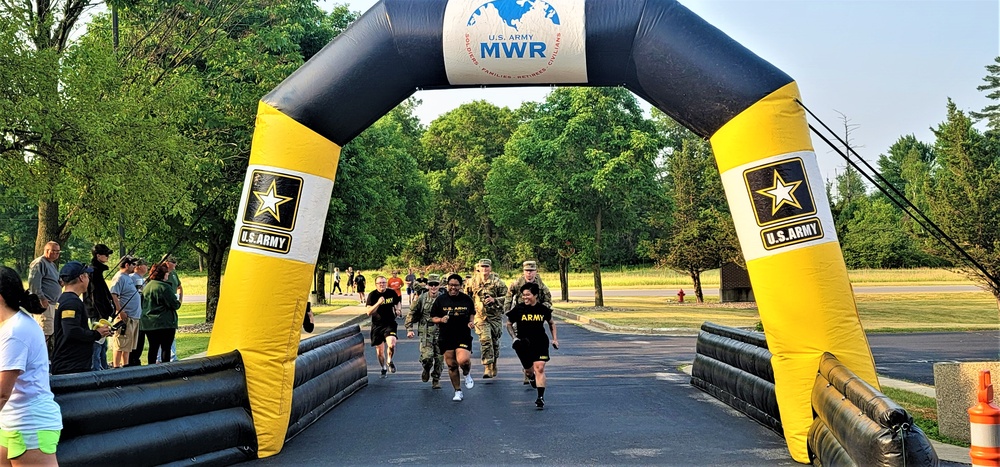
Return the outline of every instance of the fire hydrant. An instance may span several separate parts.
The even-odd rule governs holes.
[[[681,288],[677,294],[678,299],[678,303],[684,303],[684,299],[685,293]]]

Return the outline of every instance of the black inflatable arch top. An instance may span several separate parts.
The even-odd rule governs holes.
[[[676,1],[648,1],[610,0],[586,2],[586,57],[588,82],[565,84],[595,86],[624,86],[702,137],[709,137],[727,121],[765,96],[792,81],[790,77],[697,16]],[[450,84],[446,76],[442,46],[446,0],[384,0],[376,4],[353,25],[261,100],[341,147],[417,90],[471,87]],[[330,112],[333,108],[351,111]]]

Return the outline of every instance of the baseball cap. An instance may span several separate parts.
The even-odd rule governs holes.
[[[489,259],[480,259],[477,264],[479,266],[487,266],[491,267],[492,265],[491,260]]]
[[[171,255],[167,255],[164,261],[164,262],[175,263],[176,265],[177,261],[177,260],[175,256]]]
[[[119,266],[132,265],[136,264],[138,260],[138,258],[131,256],[125,255],[127,256],[122,257],[119,262]]]
[[[427,279],[429,279],[427,281],[428,285],[440,285],[440,275],[436,274],[430,274]]]
[[[523,270],[537,270],[537,265],[535,261],[527,261],[523,262]]]
[[[74,279],[85,273],[93,273],[93,268],[78,261],[68,261],[60,270],[59,277],[65,281],[68,281]]]
[[[105,255],[110,255],[114,252],[111,248],[104,244],[94,244],[94,246],[92,249],[93,254],[98,255],[96,254]]]

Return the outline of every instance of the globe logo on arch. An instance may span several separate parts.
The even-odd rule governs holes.
[[[478,7],[468,18],[465,39],[467,58],[485,74],[497,79],[515,81],[527,80],[540,77],[557,61],[562,40],[560,17],[554,6],[543,0],[493,0]]]

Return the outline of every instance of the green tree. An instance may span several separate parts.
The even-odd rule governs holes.
[[[540,247],[555,250],[566,247],[568,241],[577,250],[573,259],[594,272],[595,306],[604,306],[601,272],[606,236],[633,229],[641,225],[644,208],[659,199],[654,160],[662,144],[649,120],[645,120],[634,96],[624,88],[556,88],[533,114],[531,119],[519,127],[507,144],[504,156],[497,161],[486,180],[487,201],[500,225],[539,241]]]
[[[919,254],[913,247],[913,242],[906,232],[898,228],[902,221],[898,209],[886,199],[877,197],[860,202],[852,217],[847,223],[845,235],[841,239],[844,257],[849,268],[898,268],[915,266],[919,261]]]
[[[661,183],[663,192],[670,197],[672,213],[663,213],[650,217],[650,221],[657,232],[658,236],[643,243],[642,251],[658,264],[687,274],[691,277],[697,301],[701,303],[705,299],[699,276],[706,270],[718,268],[725,262],[732,261],[742,262],[733,222],[729,213],[720,177],[711,148],[707,142],[660,112],[655,112],[654,116],[659,130],[668,143],[664,176]]]
[[[947,106],[947,120],[934,129],[938,167],[934,172],[927,191],[929,210],[935,222],[985,268],[984,272],[969,266],[962,266],[965,272],[996,296],[1000,305],[1000,285],[994,280],[1000,276],[1000,202],[1000,141],[996,136],[985,135],[973,127],[972,121],[949,99]],[[943,255],[953,259],[956,264],[966,264],[958,254],[948,251],[942,251]]]
[[[383,266],[388,258],[407,247],[411,239],[426,228],[430,212],[431,193],[424,175],[420,172],[414,150],[418,149],[422,128],[413,111],[418,102],[411,99],[396,107],[344,147],[342,152],[327,218],[325,235],[329,242],[320,253],[324,261],[344,265],[351,265],[356,269],[370,269]]]
[[[511,261],[506,255],[508,241],[501,230],[497,229],[490,209],[485,200],[486,191],[484,183],[493,161],[503,153],[505,144],[517,125],[516,114],[506,107],[499,107],[485,101],[475,101],[461,106],[440,116],[432,122],[421,140],[424,152],[422,165],[428,173],[434,195],[434,217],[430,228],[426,230],[424,242],[430,251],[440,252],[435,259],[448,260],[457,259],[469,265],[481,256],[491,258],[501,263]]]
[[[989,74],[982,79],[986,83],[977,87],[977,90],[983,91],[987,91],[986,97],[995,103],[988,105],[980,112],[970,112],[970,115],[977,120],[986,120],[989,130],[996,131],[1000,131],[1000,55],[994,59],[994,63],[985,67]]]

